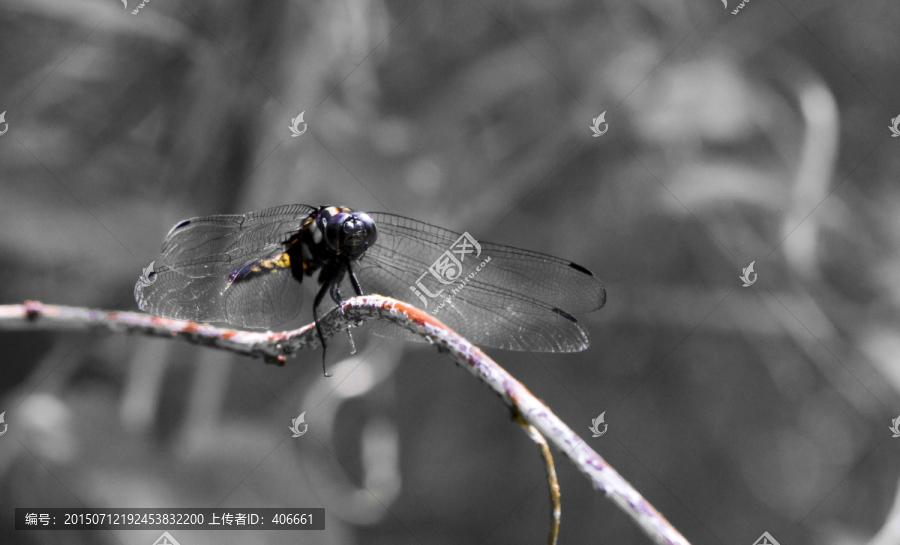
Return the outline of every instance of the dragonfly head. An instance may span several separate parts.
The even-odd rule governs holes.
[[[367,249],[373,245],[377,238],[377,230],[374,220],[364,212],[354,212],[350,213],[342,212],[328,219],[325,229],[325,241],[332,250],[351,259],[358,259],[363,256]]]

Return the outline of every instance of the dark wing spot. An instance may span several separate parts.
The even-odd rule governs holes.
[[[184,220],[180,222],[171,230],[173,231],[177,230],[191,223],[191,220]]]
[[[572,268],[578,271],[591,276],[594,276],[592,272],[581,266],[575,263],[570,262],[569,265]]]
[[[553,308],[552,311],[557,314],[566,319],[574,323],[577,323],[577,320],[572,316],[566,312],[558,308]]]

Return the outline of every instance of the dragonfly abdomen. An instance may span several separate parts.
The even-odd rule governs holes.
[[[229,276],[229,286],[232,284],[247,281],[259,276],[276,272],[281,269],[291,268],[291,260],[287,252],[282,252],[274,256],[245,265],[232,271]]]

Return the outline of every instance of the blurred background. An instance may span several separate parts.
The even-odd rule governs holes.
[[[693,544],[752,545],[766,530],[783,545],[898,543],[884,526],[894,504],[900,467],[900,445],[888,428],[900,412],[900,153],[888,127],[900,111],[897,27],[900,5],[887,1],[752,0],[737,11],[737,0],[528,1],[242,0],[123,0],[5,0],[0,7],[0,103],[9,131],[0,137],[0,304],[32,301],[134,311],[133,286],[174,222],[197,215],[245,212],[287,203],[334,204],[413,217],[473,236],[571,259],[592,270],[607,285],[607,307],[579,318],[592,338],[588,351],[559,355],[486,351],[548,405],[659,509]],[[325,507],[328,529],[318,532],[170,531],[182,545],[546,543],[550,506],[540,453],[493,394],[432,348],[355,333],[357,355],[342,336],[329,349],[330,379],[322,376],[319,351],[301,354],[282,367],[184,343],[92,332],[0,332],[0,408],[10,429],[0,439],[0,542],[6,544],[151,545],[160,531],[14,532],[14,507]],[[562,493],[561,543],[651,543],[638,528],[555,451]],[[288,426],[304,411],[309,433],[291,439]],[[588,126],[603,111],[610,130],[594,139]],[[603,411],[609,429],[592,439],[587,426]],[[293,139],[288,125],[302,111],[309,130]],[[759,280],[745,289],[738,277],[752,261]],[[310,321],[311,287],[303,314],[291,327]]]

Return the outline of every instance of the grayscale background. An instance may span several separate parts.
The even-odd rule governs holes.
[[[869,543],[890,517],[900,471],[900,441],[887,429],[900,412],[900,143],[887,128],[900,112],[900,3],[886,0],[751,0],[735,14],[735,0],[616,0],[311,0],[151,0],[135,15],[118,0],[4,0],[0,7],[0,107],[10,128],[0,139],[0,305],[29,301],[135,311],[132,288],[174,222],[198,215],[245,212],[288,203],[334,204],[409,216],[492,241],[564,257],[591,269],[609,290],[605,309],[578,317],[591,336],[588,351],[562,355],[486,351],[548,405],[626,478],[695,545],[752,545],[765,530],[783,545]],[[323,379],[318,349],[290,360],[284,368],[190,344],[97,332],[0,332],[0,406],[10,430],[0,438],[0,543],[18,545],[151,545],[160,531],[14,532],[14,507],[325,507],[328,529],[318,532],[169,531],[182,545],[307,544],[546,544],[550,506],[540,453],[495,395],[435,349],[356,333],[358,354],[350,357],[347,337],[336,338],[328,354],[334,378]],[[651,543],[647,537],[555,450],[562,493],[561,543]],[[293,440],[287,426],[304,410],[310,431]],[[604,110],[610,131],[594,139],[588,125]],[[587,427],[604,410],[609,432],[593,439]],[[308,131],[293,139],[287,125],[303,110]],[[759,281],[745,289],[738,277],[753,260]],[[296,327],[311,319],[310,291]]]

